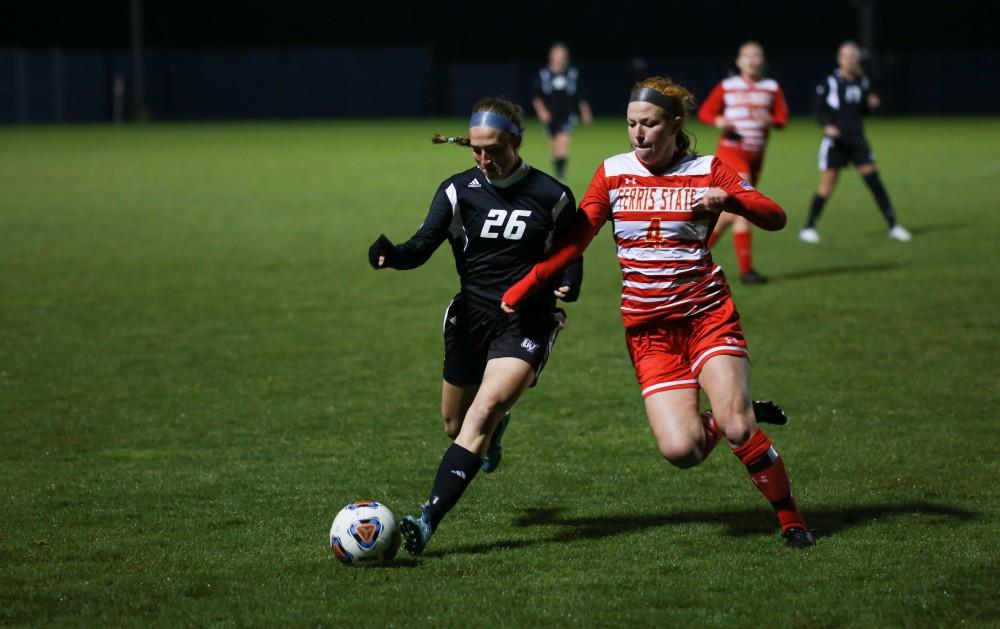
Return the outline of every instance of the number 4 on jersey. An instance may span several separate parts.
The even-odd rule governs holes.
[[[508,211],[501,209],[491,209],[488,214],[488,218],[484,223],[480,236],[484,238],[490,238],[495,239],[499,237],[498,228],[506,222],[503,232],[503,238],[510,240],[518,240],[522,238],[527,226],[526,222],[520,219],[530,216],[531,212],[526,210],[515,210],[510,213],[510,217],[508,222]]]
[[[652,218],[650,221],[646,231],[646,240],[652,242],[658,242],[663,240],[660,231],[660,218]]]

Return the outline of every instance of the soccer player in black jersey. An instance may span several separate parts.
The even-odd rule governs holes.
[[[799,233],[799,238],[804,242],[815,244],[821,239],[815,226],[824,206],[836,187],[840,170],[849,163],[853,163],[874,197],[888,225],[890,239],[903,242],[911,240],[910,232],[897,223],[896,216],[886,191],[881,181],[870,146],[863,133],[862,116],[880,105],[879,97],[872,92],[869,82],[862,69],[860,49],[854,42],[848,41],[839,46],[837,58],[838,68],[817,86],[813,111],[824,132],[819,151],[820,182],[812,201],[807,225]]]
[[[569,48],[563,42],[556,42],[550,47],[547,65],[539,70],[534,83],[533,107],[548,135],[556,177],[562,181],[565,177],[566,164],[568,160],[571,134],[579,119],[589,125],[593,119],[590,106],[586,99],[579,72],[576,67],[570,66]]]
[[[502,452],[500,438],[509,420],[509,410],[525,390],[534,384],[546,362],[566,314],[555,306],[556,297],[573,302],[578,296],[582,279],[582,264],[571,268],[511,318],[500,311],[500,298],[507,289],[544,258],[554,239],[569,230],[575,221],[576,203],[568,187],[523,162],[519,156],[523,133],[521,108],[503,99],[481,99],[473,109],[468,137],[447,138],[435,135],[434,141],[470,146],[477,166],[446,179],[438,188],[424,223],[410,240],[395,246],[383,233],[369,249],[369,261],[374,268],[412,269],[423,264],[446,239],[450,242],[462,288],[446,309],[444,320],[445,355],[442,388],[442,413],[446,433],[455,440],[444,454],[432,486],[428,502],[421,506],[419,515],[405,517],[400,524],[404,547],[413,554],[420,554],[444,515],[454,506],[480,469],[489,474],[498,466]]]

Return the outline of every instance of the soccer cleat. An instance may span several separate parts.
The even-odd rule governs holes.
[[[401,520],[399,525],[403,547],[411,554],[416,556],[421,554],[434,531],[429,514],[429,504],[424,503],[420,508],[420,516],[406,516]]]
[[[800,241],[812,244],[818,244],[820,241],[820,236],[815,228],[809,227],[801,230],[798,235]]]
[[[754,413],[757,423],[765,423],[779,425],[787,424],[788,419],[781,407],[769,400],[759,401],[754,400],[752,404]]]
[[[792,527],[782,532],[782,536],[785,540],[788,547],[798,549],[808,548],[815,545],[815,539],[812,531],[799,527]]]
[[[500,423],[496,428],[493,435],[487,452],[482,461],[481,468],[483,472],[488,474],[494,472],[500,465],[502,458],[502,447],[501,440],[504,433],[511,418],[510,412],[506,412]]]
[[[900,225],[896,225],[889,230],[888,235],[889,239],[901,242],[908,242],[912,240],[912,236],[909,231]]]
[[[767,283],[768,279],[753,268],[746,273],[741,274],[741,280],[743,284],[762,284]]]
[[[769,400],[756,400],[751,403],[757,423],[764,423],[776,425],[784,425],[788,423],[788,418],[780,406]],[[707,430],[716,432],[721,436],[722,432],[718,427],[711,409],[701,413],[703,424]]]

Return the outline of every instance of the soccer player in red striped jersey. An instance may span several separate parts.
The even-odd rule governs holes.
[[[724,436],[758,488],[775,509],[786,544],[797,549],[815,544],[793,497],[785,467],[767,435],[757,425],[768,418],[756,410],[750,394],[748,348],[723,270],[713,262],[707,241],[722,212],[742,216],[763,229],[779,230],[787,223],[784,210],[713,156],[700,156],[688,151],[690,141],[683,126],[694,97],[683,87],[663,77],[651,77],[634,85],[627,111],[628,134],[634,151],[612,156],[598,168],[581,203],[582,217],[567,235],[557,240],[549,255],[504,294],[501,306],[509,315],[529,296],[546,287],[565,265],[581,255],[604,223],[611,219],[623,280],[621,306],[628,346],[642,394],[649,423],[662,455],[677,467],[688,468],[701,463]],[[699,414],[699,389],[705,390],[713,411]]]
[[[763,48],[758,42],[749,41],[740,46],[736,62],[739,74],[725,79],[715,86],[698,111],[698,119],[705,124],[714,125],[722,131],[715,156],[755,187],[759,181],[770,128],[784,128],[788,119],[788,110],[782,90],[775,80],[763,76],[765,61]],[[766,283],[766,278],[753,268],[751,225],[744,217],[726,213],[721,216],[709,241],[711,247],[728,226],[732,225],[734,243],[741,280],[748,284]]]

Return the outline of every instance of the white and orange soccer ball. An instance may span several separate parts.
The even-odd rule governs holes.
[[[330,546],[335,556],[345,565],[358,566],[376,565],[389,561],[394,558],[400,546],[401,538],[393,512],[386,506],[375,501],[364,500],[353,502],[344,507],[334,518],[330,531]]]

